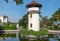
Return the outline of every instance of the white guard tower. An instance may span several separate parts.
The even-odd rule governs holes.
[[[32,30],[31,29],[34,31],[39,31],[40,30],[39,21],[40,8],[43,6],[39,3],[38,3],[34,0],[33,1],[25,7],[29,8],[28,9],[28,30]]]

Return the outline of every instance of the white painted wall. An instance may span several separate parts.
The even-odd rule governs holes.
[[[4,16],[0,16],[0,20],[5,23],[9,22],[8,21],[8,19],[6,17],[4,20]]]
[[[37,7],[31,7],[33,8],[28,8],[28,12],[31,11],[35,10],[39,11],[39,8]]]
[[[39,31],[40,27],[39,26],[39,14],[32,14],[32,18],[30,18],[30,14],[27,16],[29,16],[28,25],[28,30],[33,29],[31,30],[38,31]],[[32,24],[32,29],[30,26],[31,22]]]
[[[33,15],[32,13],[32,18],[30,18],[30,14],[28,14],[28,30],[32,30],[31,29],[34,31],[39,31],[40,30],[39,23],[39,14],[38,13],[34,13]],[[32,7],[34,8],[29,8],[28,11],[35,10],[39,11],[39,8],[37,7]],[[32,24],[32,29],[30,26],[31,22]]]

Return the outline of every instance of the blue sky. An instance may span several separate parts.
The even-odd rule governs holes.
[[[21,19],[23,16],[23,15],[27,13],[27,10],[26,5],[32,1],[33,0],[23,0],[23,4],[20,4],[18,7],[15,2],[12,1],[14,0],[9,0],[9,3],[7,3],[3,0],[0,0],[0,16],[3,15],[1,16],[6,15],[7,15],[9,19],[9,21],[14,22],[18,22],[20,18]],[[60,0],[35,0],[40,3],[41,3],[43,7],[41,9],[41,15],[43,16],[47,16],[49,19],[52,15],[52,14],[60,8]]]

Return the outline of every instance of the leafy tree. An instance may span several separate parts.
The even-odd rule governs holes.
[[[15,3],[16,1],[16,5],[22,4],[23,2],[23,0],[14,0]],[[8,0],[4,0],[8,3],[10,1]]]
[[[48,26],[52,26],[53,22],[53,18],[49,18],[51,19],[48,19],[48,23],[47,24]]]
[[[27,27],[28,23],[28,14],[26,14],[22,17],[23,18],[19,20],[19,25],[23,27],[23,28]]]
[[[52,21],[58,23],[56,22],[60,22],[60,9],[58,9],[52,16],[50,19]]]
[[[48,20],[46,16],[44,17],[42,17],[41,25],[42,25],[44,29],[45,27],[46,29],[47,25]]]
[[[59,22],[60,22],[60,9],[58,9],[52,16],[49,20],[48,25],[52,28],[57,28],[57,27],[56,23]],[[52,26],[54,27],[51,27]]]
[[[9,18],[5,15],[2,17],[7,18]]]
[[[56,21],[60,21],[60,9],[58,9],[52,16],[53,20]]]

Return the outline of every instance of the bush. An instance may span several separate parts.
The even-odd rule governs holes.
[[[43,29],[39,30],[41,31],[36,31],[30,30],[28,31],[27,29],[23,29],[19,32],[21,32],[21,34],[26,35],[33,35],[38,36],[47,35],[48,33],[48,31]]]
[[[60,30],[60,28],[52,26],[49,26],[48,29],[53,30]]]
[[[12,24],[11,22],[11,24],[7,23],[2,24],[4,25],[0,25],[0,29],[1,28],[0,30],[14,30],[16,29],[16,24]]]

